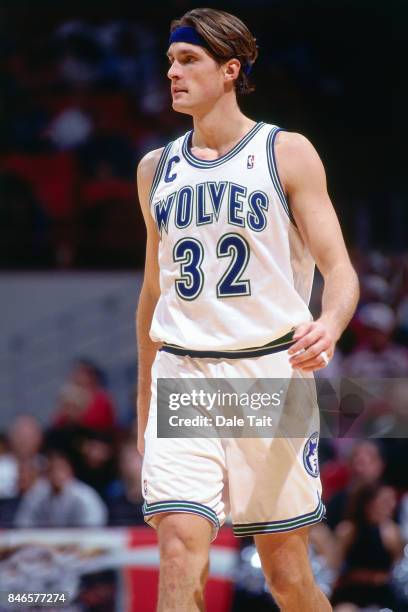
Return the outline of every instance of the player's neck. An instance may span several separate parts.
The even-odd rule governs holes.
[[[207,148],[215,151],[220,156],[229,151],[239,140],[245,136],[255,124],[255,122],[243,114],[236,103],[234,104],[229,104],[227,109],[223,103],[213,107],[211,111],[199,116],[193,116],[194,131],[193,138],[193,146],[204,149]]]

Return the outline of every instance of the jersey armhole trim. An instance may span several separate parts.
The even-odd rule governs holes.
[[[151,206],[155,192],[156,191],[162,177],[163,172],[166,161],[170,150],[172,146],[173,142],[169,142],[162,152],[157,166],[154,175],[151,187],[149,194],[149,202],[150,206]]]
[[[275,140],[278,133],[282,131],[288,131],[275,126],[269,133],[267,139],[267,154],[268,166],[271,179],[283,207],[288,217],[296,228],[296,223],[289,206],[288,200],[285,194],[278,172],[275,153]]]

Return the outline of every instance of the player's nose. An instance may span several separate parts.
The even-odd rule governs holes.
[[[170,66],[167,75],[169,79],[178,78],[182,75],[181,74],[180,65],[175,60]]]

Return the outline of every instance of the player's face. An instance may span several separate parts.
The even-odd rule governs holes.
[[[174,110],[191,115],[204,112],[214,104],[224,94],[224,74],[221,68],[215,61],[202,47],[180,42],[171,44],[167,53],[170,63],[170,67],[167,74],[171,82],[172,105]]]

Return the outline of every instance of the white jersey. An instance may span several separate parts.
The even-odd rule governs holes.
[[[151,213],[160,232],[159,257],[161,294],[154,313],[150,334],[153,340],[197,350],[237,350],[265,345],[300,323],[312,319],[308,306],[313,282],[314,261],[294,223],[278,174],[274,152],[274,141],[280,127],[258,122],[230,152],[215,160],[201,160],[191,153],[191,131],[167,145],[162,154],[154,178],[150,194]]]

